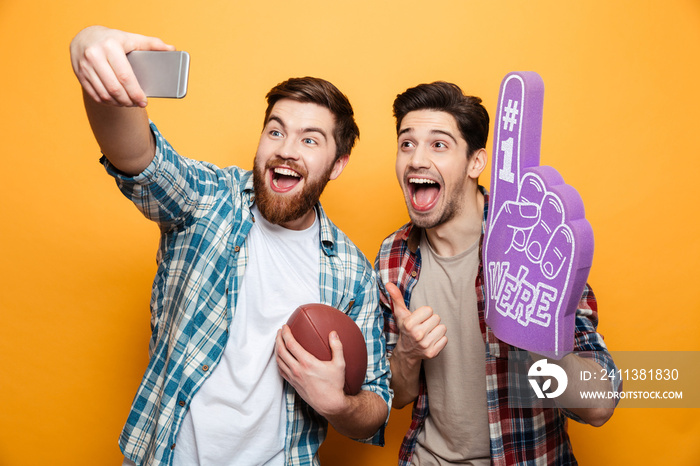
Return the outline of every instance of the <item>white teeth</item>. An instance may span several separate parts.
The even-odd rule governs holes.
[[[434,181],[429,179],[423,178],[412,178],[408,180],[410,183],[421,184],[438,184]]]
[[[276,168],[274,169],[274,173],[281,175],[290,176],[300,178],[300,175],[296,172],[290,169],[279,167],[281,168]]]

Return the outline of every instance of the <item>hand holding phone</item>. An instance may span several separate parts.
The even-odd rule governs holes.
[[[99,26],[90,26],[80,31],[71,41],[70,52],[73,70],[85,93],[94,101],[102,104],[121,107],[147,106],[146,96],[141,87],[126,54],[134,50],[149,51],[174,51],[175,47],[164,42],[158,38],[135,34]],[[163,94],[184,95],[184,91]],[[184,82],[180,80],[180,88]],[[161,94],[159,91],[152,94]]]
[[[126,55],[139,84],[147,97],[182,98],[187,94],[189,63],[189,53],[182,51],[133,51]]]

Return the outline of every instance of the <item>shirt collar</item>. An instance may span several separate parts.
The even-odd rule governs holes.
[[[319,201],[316,205],[315,208],[319,217],[320,223],[320,239],[322,248],[327,256],[333,256],[337,255],[336,245],[337,241],[337,229],[325,213]]]
[[[253,171],[251,170],[245,172],[242,177],[241,181],[243,198],[246,202],[248,208],[252,207],[255,200],[254,192],[253,177]]]

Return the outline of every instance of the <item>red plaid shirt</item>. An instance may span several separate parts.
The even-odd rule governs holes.
[[[558,465],[577,464],[566,429],[567,417],[584,422],[566,409],[555,408],[526,408],[510,406],[508,402],[508,351],[522,351],[498,340],[484,321],[485,295],[482,263],[480,262],[475,285],[480,326],[485,343],[486,361],[486,382],[491,458],[493,465],[537,464]],[[385,239],[377,256],[375,267],[381,278],[380,285],[388,352],[392,351],[398,339],[398,329],[391,307],[391,301],[383,284],[389,282],[396,284],[402,292],[406,305],[410,303],[411,293],[419,278],[421,262],[420,252],[418,248],[421,230],[409,223]],[[596,330],[598,319],[596,299],[590,287],[586,285],[576,314],[575,335],[575,351],[593,351],[594,359],[607,371],[615,368],[601,336]],[[414,404],[412,422],[403,442],[399,455],[399,466],[409,465],[414,451],[418,434],[428,414],[428,395],[424,372],[421,368],[419,394]],[[482,227],[482,239],[488,211],[488,193],[480,186],[485,198],[485,203]]]

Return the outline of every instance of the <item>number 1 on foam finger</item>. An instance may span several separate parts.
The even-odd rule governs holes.
[[[513,138],[511,137],[501,142],[500,148],[503,153],[503,167],[499,171],[499,179],[511,183],[513,183],[515,179],[515,175],[512,170],[513,146]]]

